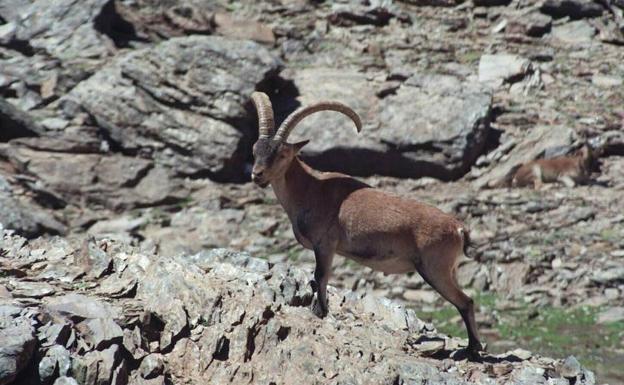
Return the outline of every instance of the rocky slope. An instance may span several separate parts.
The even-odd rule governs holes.
[[[310,273],[284,264],[276,264],[224,249],[214,249],[193,255],[166,257],[109,240],[75,242],[60,238],[27,240],[4,230],[1,241],[0,277],[0,384],[179,384],[232,383],[313,384],[327,383],[388,384],[595,384],[594,374],[583,368],[573,356],[561,361],[542,357],[521,349],[497,355],[485,355],[482,363],[468,362],[462,354],[466,341],[438,334],[432,326],[419,320],[413,311],[383,298],[330,288],[331,315],[321,321],[309,309],[313,297],[308,282]]]
[[[572,353],[597,372],[598,382],[621,383],[624,358],[624,208],[621,197],[624,186],[624,5],[623,1],[561,0],[410,0],[338,1],[274,0],[261,2],[150,0],[27,1],[0,0],[0,224],[31,240],[41,235],[92,236],[133,245],[163,256],[191,255],[216,246],[247,252],[276,264],[284,262],[310,270],[314,258],[295,243],[286,217],[269,190],[260,190],[247,182],[257,118],[248,97],[254,89],[270,94],[279,120],[299,106],[323,98],[339,99],[353,107],[364,119],[364,131],[357,137],[348,121],[337,114],[317,114],[305,120],[292,135],[292,140],[313,139],[302,156],[314,166],[358,175],[376,186],[428,202],[455,214],[470,225],[476,246],[460,267],[460,281],[479,302],[478,323],[494,353],[521,348],[562,358]],[[338,258],[332,284],[361,296],[373,294],[394,299],[445,331],[461,336],[457,315],[416,276],[386,277]],[[572,188],[554,185],[538,191],[500,187],[515,166],[532,159],[569,153],[585,140],[605,146],[591,185]]]

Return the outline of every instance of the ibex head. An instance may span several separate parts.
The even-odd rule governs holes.
[[[252,95],[252,100],[257,110],[259,123],[259,134],[258,139],[253,148],[254,164],[252,170],[252,180],[259,186],[264,188],[275,179],[284,175],[290,163],[296,156],[303,146],[310,141],[307,140],[293,144],[285,142],[293,129],[303,118],[315,112],[329,110],[340,112],[351,118],[355,124],[358,132],[361,130],[361,121],[358,115],[349,107],[339,102],[331,101],[321,101],[305,107],[301,107],[292,113],[285,119],[276,132],[272,106],[267,94],[255,91]]]

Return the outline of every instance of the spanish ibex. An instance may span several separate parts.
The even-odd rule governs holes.
[[[512,170],[513,176],[511,182],[511,187],[517,187],[532,186],[537,189],[541,187],[543,183],[548,183],[561,182],[567,187],[574,187],[575,185],[589,182],[592,170],[596,161],[598,150],[593,149],[586,142],[576,155],[568,156],[560,156],[552,158],[535,160],[519,166],[516,170]]]
[[[288,215],[297,241],[306,248],[314,251],[316,262],[313,289],[317,294],[317,301],[313,311],[322,318],[328,313],[327,286],[334,255],[339,254],[371,268],[388,274],[418,271],[424,280],[455,306],[463,318],[469,338],[468,351],[472,357],[477,357],[481,348],[475,320],[473,300],[460,290],[455,275],[458,259],[469,245],[469,230],[456,218],[428,205],[381,191],[344,174],[314,170],[298,158],[297,154],[307,141],[292,144],[285,142],[293,128],[305,117],[315,112],[329,110],[345,113],[355,124],[359,133],[361,126],[360,118],[350,107],[335,101],[322,101],[296,110],[284,120],[275,133],[272,104],[265,93],[253,92],[252,100],[257,110],[259,122],[259,138],[253,147],[254,163],[252,170],[252,180],[261,187],[271,184],[278,199]]]

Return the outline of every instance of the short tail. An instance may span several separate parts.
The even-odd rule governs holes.
[[[461,229],[460,227],[460,231],[463,237],[463,251],[465,256],[469,258],[470,258],[468,254],[468,249],[473,246],[472,245],[470,237],[470,233],[468,229],[462,227]]]

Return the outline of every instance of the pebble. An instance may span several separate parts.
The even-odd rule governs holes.
[[[597,86],[603,88],[608,88],[619,87],[623,85],[624,80],[620,77],[600,75],[593,75],[592,79],[592,83]]]
[[[581,365],[575,357],[571,355],[565,359],[563,363],[559,367],[559,374],[564,377],[569,378],[575,378],[581,371]]]
[[[617,307],[613,307],[608,309],[604,311],[599,314],[597,322],[600,324],[612,323],[617,322],[624,321],[624,307],[619,306]]]

